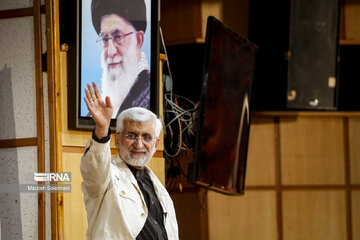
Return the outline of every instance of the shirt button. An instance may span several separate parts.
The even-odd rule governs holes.
[[[125,191],[122,190],[121,192],[121,196],[124,196],[125,195]]]
[[[151,204],[154,204],[154,201],[151,201]]]
[[[142,218],[145,218],[145,214],[143,212],[141,215]]]
[[[154,221],[155,225],[157,225],[157,221]]]

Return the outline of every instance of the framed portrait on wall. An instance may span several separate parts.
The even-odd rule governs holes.
[[[158,64],[159,59],[158,20],[158,0],[88,0],[72,1],[60,0],[60,42],[69,45],[68,60],[68,125],[70,129],[93,129],[94,123],[84,101],[86,85],[94,83],[99,87],[103,100],[108,95],[114,107],[111,126],[115,127],[116,119],[119,113],[130,107],[144,107],[158,114]],[[75,7],[76,11],[70,12],[70,7]]]

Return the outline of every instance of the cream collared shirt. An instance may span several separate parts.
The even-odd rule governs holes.
[[[88,223],[87,238],[90,240],[110,240],[114,239],[125,240],[133,240],[139,234],[145,223],[148,214],[148,210],[144,199],[136,180],[131,171],[118,155],[111,157],[110,146],[110,140],[106,143],[99,143],[90,138],[86,146],[87,152],[82,156],[80,167],[83,178],[82,187],[87,215]],[[165,217],[165,226],[169,240],[178,240],[178,228],[173,203],[167,191],[152,171],[146,165],[146,170],[150,177],[153,183],[155,192],[163,209]]]

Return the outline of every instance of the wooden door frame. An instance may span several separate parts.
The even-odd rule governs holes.
[[[60,79],[60,43],[59,30],[60,26],[59,21],[59,0],[46,0],[46,26],[47,54],[48,89],[49,109],[49,134],[50,156],[50,172],[62,172],[62,153],[61,148],[62,144],[61,137],[61,122]],[[63,193],[51,193],[51,224],[52,240],[62,240],[64,237],[63,210]]]

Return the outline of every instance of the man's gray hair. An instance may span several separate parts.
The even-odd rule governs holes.
[[[155,137],[159,137],[162,127],[162,123],[160,119],[158,119],[156,115],[150,111],[145,108],[138,107],[134,107],[125,110],[120,113],[117,118],[116,127],[116,133],[120,133],[123,129],[123,123],[125,119],[134,120],[132,121],[140,122],[144,122],[149,120],[153,120],[154,124]]]

